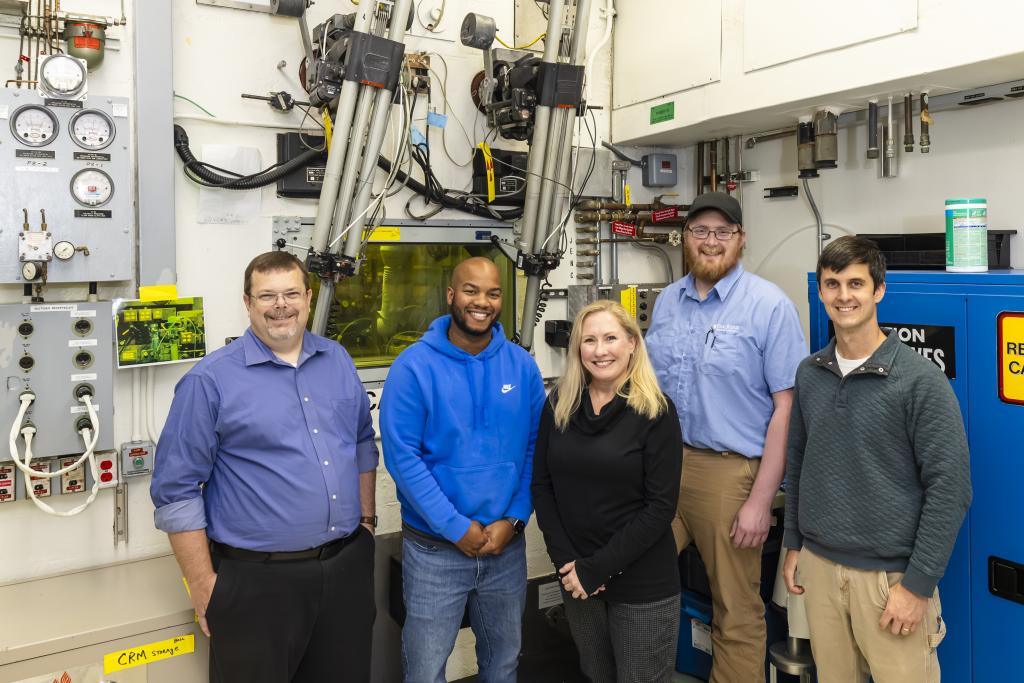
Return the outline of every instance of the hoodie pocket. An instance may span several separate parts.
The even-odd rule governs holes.
[[[432,473],[439,486],[460,514],[483,523],[490,523],[504,514],[512,495],[518,486],[519,479],[516,466],[512,461],[492,464],[467,467],[456,467],[440,464],[434,467]]]

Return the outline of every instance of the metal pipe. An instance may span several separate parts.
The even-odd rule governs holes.
[[[888,95],[887,120],[887,130],[885,138],[885,157],[890,159],[895,157],[894,128],[893,121],[893,95]]]
[[[904,123],[905,127],[904,142],[904,148],[905,152],[913,152],[914,144],[913,121],[913,105],[912,94],[908,92],[905,97],[904,102]]]
[[[709,183],[711,192],[717,192],[717,166],[718,144],[718,140],[714,140],[709,143]]]
[[[349,140],[349,134],[353,121],[355,108],[359,94],[363,88],[368,87],[347,79],[343,83],[335,116],[334,129],[323,180],[312,236],[312,249],[320,253],[326,249],[330,238],[331,226],[338,199],[338,193]],[[362,3],[358,10],[353,31],[368,32],[373,16],[373,2]]]
[[[696,148],[696,189],[695,196],[703,194],[704,186],[704,142],[702,141],[697,143]]]
[[[753,149],[756,145],[760,143],[791,136],[797,133],[797,128],[792,128],[774,132],[770,132],[748,136],[745,142],[746,149]]]
[[[814,215],[817,229],[817,252],[819,256],[821,255],[824,241],[830,237],[824,233],[824,227],[823,220],[812,193],[807,178],[803,178],[803,185],[805,194],[807,197]]]
[[[378,157],[386,132],[393,106],[401,106],[391,104],[394,96],[394,90],[382,88],[377,90],[373,107],[373,118],[368,135],[359,175],[360,185],[352,210],[351,228],[348,233],[343,254],[347,257],[354,260],[359,257],[363,234],[363,229],[367,221],[366,211],[368,207]],[[406,30],[406,22],[403,18],[408,16],[412,0],[396,0],[392,14],[388,38],[395,42],[403,42]]]
[[[729,192],[728,185],[731,179],[730,166],[730,159],[731,155],[730,144],[730,138],[727,137],[722,140],[724,159],[723,179],[726,185],[727,190],[725,191]]]
[[[521,220],[522,230],[518,247],[520,251],[529,252],[532,247],[537,227],[537,214],[539,207],[541,192],[541,178],[546,155],[548,134],[551,121],[551,108],[545,105],[539,105],[535,108],[533,137],[527,163],[527,180],[523,215]],[[562,18],[564,11],[564,0],[550,0],[548,8],[548,24],[543,57],[543,62],[554,63],[557,59],[562,27]]]
[[[878,138],[878,108],[877,99],[870,99],[868,106],[868,146],[866,154],[868,159],[875,159],[879,157]]]

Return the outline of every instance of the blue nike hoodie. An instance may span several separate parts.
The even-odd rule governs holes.
[[[526,521],[532,513],[530,494],[533,451],[545,396],[542,379],[534,359],[522,348],[507,341],[500,324],[495,324],[491,343],[475,356],[453,345],[447,337],[451,319],[447,314],[435,320],[421,339],[400,354],[389,370],[381,401],[380,425],[385,464],[397,487],[403,521],[415,529],[456,542],[464,536],[473,519],[485,526],[508,515]]]

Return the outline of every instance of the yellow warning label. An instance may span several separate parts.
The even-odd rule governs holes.
[[[194,634],[189,634],[104,655],[104,673],[108,674],[125,669],[147,664],[173,657],[194,652]]]
[[[154,285],[152,286],[139,286],[139,299],[142,301],[165,301],[178,299],[176,285]]]
[[[495,178],[492,154],[488,143],[485,141],[480,143],[476,146],[482,151],[486,170],[487,194],[488,202],[494,202],[495,198]]]
[[[376,242],[385,242],[400,241],[401,237],[401,231],[400,227],[393,227],[381,226],[374,229],[370,236],[370,240]]]
[[[998,387],[1000,399],[1005,402],[1024,405],[1024,312],[1003,312],[997,318],[997,335],[999,351],[999,376]]]
[[[635,286],[630,286],[620,291],[620,304],[628,311],[631,316],[636,317],[636,293],[637,291]]]
[[[630,186],[628,183],[624,185],[624,202],[627,207],[630,207],[632,203],[631,200],[631,191]]]

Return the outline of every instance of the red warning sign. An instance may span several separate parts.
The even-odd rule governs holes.
[[[656,223],[677,218],[678,216],[678,207],[669,207],[667,208],[659,209],[652,212],[652,222]]]
[[[637,234],[637,228],[635,224],[625,223],[626,222],[612,221],[611,228],[612,233],[630,237],[635,237]]]

